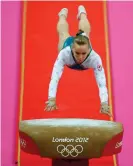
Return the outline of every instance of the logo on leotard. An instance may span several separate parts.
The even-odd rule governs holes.
[[[102,65],[97,65],[97,68],[100,72],[102,69]]]

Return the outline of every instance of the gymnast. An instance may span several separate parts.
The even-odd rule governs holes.
[[[76,70],[81,70],[79,71],[86,70],[91,68],[94,70],[94,74],[96,79],[97,85],[99,89],[99,95],[101,103],[101,105],[100,112],[109,116],[112,116],[110,111],[110,107],[108,104],[108,91],[106,85],[106,79],[104,70],[100,56],[92,49],[91,43],[89,37],[91,28],[90,25],[88,18],[87,20],[87,15],[86,10],[84,6],[80,5],[78,8],[78,13],[77,18],[79,21],[78,33],[74,36],[70,36],[69,31],[68,23],[67,20],[68,10],[67,8],[63,8],[59,13],[59,20],[57,24],[57,29],[59,36],[58,50],[59,52],[58,56],[53,67],[51,78],[49,85],[48,100],[46,103],[45,111],[50,111],[58,109],[56,103],[56,95],[58,83],[61,77],[63,72],[64,66],[66,66],[71,69]]]

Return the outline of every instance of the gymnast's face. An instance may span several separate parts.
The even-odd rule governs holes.
[[[86,58],[90,51],[89,47],[88,49],[88,44],[80,45],[79,45],[76,43],[74,43],[72,49],[73,54],[77,62],[78,63],[82,63]]]

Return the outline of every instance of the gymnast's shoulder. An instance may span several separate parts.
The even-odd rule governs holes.
[[[68,46],[64,48],[59,52],[59,55],[65,58],[67,58],[71,56],[72,52],[70,46]]]

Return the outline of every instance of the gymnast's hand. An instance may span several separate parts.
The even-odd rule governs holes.
[[[45,111],[52,111],[58,109],[56,105],[56,99],[54,98],[50,98],[46,103]]]
[[[110,106],[108,106],[108,104],[104,102],[102,104],[101,102],[101,107],[100,111],[101,113],[106,114],[111,117],[112,115],[110,112]]]

